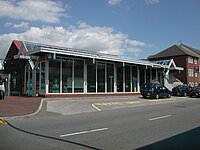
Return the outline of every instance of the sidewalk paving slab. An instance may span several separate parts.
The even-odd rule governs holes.
[[[35,112],[36,112],[40,105],[41,99],[43,98],[39,97],[32,97],[14,96],[6,96],[4,100],[0,100],[0,117],[6,117],[26,115],[31,114]]]

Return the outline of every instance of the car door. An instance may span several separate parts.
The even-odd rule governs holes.
[[[167,88],[165,86],[161,86],[161,88],[160,93],[161,97],[166,97],[167,95]]]

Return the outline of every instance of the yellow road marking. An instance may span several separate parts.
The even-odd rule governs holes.
[[[132,104],[137,104],[142,102],[140,101],[126,101],[122,102],[112,102],[98,103],[94,103],[93,102],[92,107],[99,111],[101,111],[101,109],[96,106],[108,106],[119,105],[123,105],[127,104],[131,105]]]
[[[173,97],[174,98],[169,98],[161,99],[157,99],[147,100],[150,102],[154,102],[167,101],[171,101],[169,100],[173,101],[171,100],[177,100],[177,99]],[[188,97],[186,97],[178,97],[178,99],[184,99]]]
[[[0,124],[8,124],[4,119],[0,118]]]

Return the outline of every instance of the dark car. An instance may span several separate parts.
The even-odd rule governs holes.
[[[163,85],[155,83],[148,83],[144,84],[141,88],[141,95],[145,98],[154,98],[158,99],[161,98],[166,97],[170,98],[172,93],[171,92],[170,90]]]
[[[193,87],[189,93],[189,96],[192,97],[200,97],[200,86],[196,86],[194,87]]]
[[[192,88],[191,86],[185,85],[179,85],[175,87],[172,89],[172,94],[175,96],[187,96]]]

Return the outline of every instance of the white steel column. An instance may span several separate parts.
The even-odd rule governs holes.
[[[133,78],[132,73],[132,66],[130,66],[130,79],[131,85],[130,83],[131,88],[130,86],[130,91],[133,92],[132,83],[133,79],[132,81]]]
[[[36,96],[36,70],[35,67],[32,71],[32,96]]]
[[[58,93],[62,93],[62,57],[60,60],[60,92]]]
[[[107,93],[107,63],[105,63],[105,93]]]
[[[42,66],[40,61],[39,66],[39,95],[41,92],[41,70]]]
[[[114,62],[114,93],[118,92],[117,91],[117,73],[116,64]]]
[[[74,67],[75,65],[74,64],[75,62],[73,58],[72,63],[72,93],[74,93],[74,69],[75,71]]]
[[[98,84],[98,80],[97,82],[98,79],[97,76],[98,70],[97,72],[98,68],[97,63],[95,64],[96,68],[96,92],[95,93],[99,92],[98,91],[98,86],[97,88]]]
[[[123,74],[123,92],[127,92],[125,90],[125,63],[123,61],[123,70],[122,68]]]
[[[84,59],[84,93],[87,93],[87,65]]]
[[[47,59],[45,62],[45,94],[48,94],[49,92],[49,62]]]
[[[137,91],[140,92],[140,73],[139,66],[137,66]]]
[[[24,94],[27,94],[27,80],[26,82],[27,76],[26,74],[27,70],[27,64],[25,65],[24,76]],[[9,87],[9,86],[8,85],[8,87]]]

